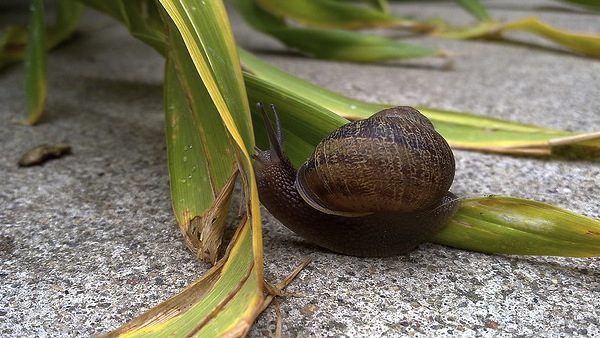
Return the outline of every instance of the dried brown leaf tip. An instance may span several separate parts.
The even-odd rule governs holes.
[[[18,166],[25,167],[36,165],[40,165],[50,159],[59,158],[63,156],[71,153],[71,146],[68,144],[62,143],[50,145],[46,144],[39,145],[33,148],[28,151],[22,156],[18,162]]]

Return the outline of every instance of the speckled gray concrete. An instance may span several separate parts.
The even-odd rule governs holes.
[[[79,38],[50,54],[50,87],[47,113],[38,127],[27,127],[11,122],[23,118],[23,65],[14,65],[0,73],[0,253],[0,335],[8,337],[92,336],[113,329],[178,291],[203,274],[207,267],[186,250],[172,216],[168,190],[162,106],[162,58],[129,36],[125,30],[108,18],[87,11]],[[479,254],[426,243],[408,256],[383,259],[362,259],[327,253],[295,236],[265,213],[265,265],[267,280],[278,281],[308,255],[315,258],[288,290],[304,297],[282,299],[284,337],[467,336],[600,336],[600,259],[537,258]],[[456,54],[449,60],[413,60],[380,65],[360,65],[312,60],[285,52],[277,42],[249,30],[236,14],[231,17],[238,41],[268,61],[299,76],[339,92],[368,101],[389,102],[474,112],[543,126],[584,131],[600,130],[600,62],[558,52],[500,43],[447,41],[416,39],[421,43],[440,46]],[[550,203],[599,219],[599,163],[516,158],[457,151],[457,176],[452,190],[462,196],[493,194],[523,197]],[[517,7],[519,2],[488,1],[496,17],[514,18],[535,14],[563,28],[599,34],[598,17],[578,12],[555,12],[541,3]],[[16,162],[23,152],[39,143],[70,142],[74,154],[38,167],[18,168]],[[469,16],[449,5],[437,4],[425,7],[393,6],[395,12],[424,17],[439,14],[458,22],[469,22]],[[271,308],[261,315],[249,336],[257,337],[274,335],[275,314]]]

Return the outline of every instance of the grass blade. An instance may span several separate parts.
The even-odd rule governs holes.
[[[111,335],[136,336],[237,336],[244,335],[262,308],[264,300],[263,283],[262,238],[257,190],[248,149],[253,149],[253,136],[248,108],[235,46],[223,4],[219,2],[174,1],[161,0],[160,4],[164,10],[163,16],[169,39],[166,75],[166,97],[168,125],[169,165],[175,213],[190,221],[199,216],[202,226],[212,231],[215,219],[223,217],[231,192],[233,176],[240,168],[247,211],[225,257],[201,280],[186,290],[116,331]],[[198,179],[182,181],[191,169],[190,165],[199,165],[193,175],[199,175]],[[196,142],[197,146],[190,149],[188,142]],[[180,182],[194,188],[181,188]],[[202,195],[195,200],[193,194]],[[189,214],[193,209],[198,215]],[[196,206],[196,201],[204,206]]]
[[[347,29],[360,29],[374,27],[394,27],[401,26],[405,24],[411,24],[412,22],[378,10],[357,6],[343,2],[328,0],[297,0],[287,1],[265,0],[255,0],[261,7],[278,16],[290,18],[305,25],[314,26],[331,27]]]
[[[458,4],[464,8],[468,11],[479,20],[487,20],[491,19],[491,18],[485,7],[484,7],[479,0],[453,0]]]
[[[365,2],[369,4],[375,8],[385,13],[389,12],[389,5],[387,1],[388,0],[365,0],[362,2]]]
[[[559,0],[559,1],[576,5],[589,9],[593,10],[600,11],[600,4],[598,1],[594,0]]]
[[[378,36],[339,29],[335,29],[308,27],[288,27],[283,19],[265,10],[252,1],[240,0],[235,0],[234,4],[247,21],[253,28],[276,38],[289,47],[318,58],[341,60],[356,62],[373,62],[406,58],[444,56],[444,52],[432,48],[408,44]]]
[[[47,55],[46,46],[47,42],[45,18],[44,0],[34,0],[32,6],[32,13],[27,36],[27,42],[25,54],[25,88],[27,108],[27,123],[32,124],[39,120],[43,112],[47,93]]]
[[[596,132],[590,133],[577,133],[505,121],[503,120],[473,115],[465,113],[447,111],[422,107],[417,107],[421,112],[430,118],[438,131],[448,140],[452,147],[456,149],[475,150],[485,152],[518,155],[549,156],[553,155],[573,158],[590,159],[597,159],[600,155],[600,133]]]
[[[589,57],[600,58],[600,36],[589,34],[569,32],[558,29],[534,17],[529,17],[509,22],[491,21],[483,21],[474,26],[459,29],[453,28],[442,28],[432,33],[435,36],[445,38],[463,39],[484,38],[496,39],[501,38],[507,39],[503,34],[510,31],[527,31],[538,35],[565,47],[573,51]]]
[[[305,27],[307,28],[289,28],[275,32],[271,30],[271,34],[289,47],[297,49],[309,55],[317,58],[366,63],[412,58],[445,56],[444,52],[433,48],[404,43],[378,36],[357,32],[343,30]]]
[[[25,93],[27,109],[27,117],[25,124],[36,124],[43,114],[47,95],[47,51],[54,47],[71,36],[78,26],[82,5],[71,0],[58,0],[56,6],[56,21],[54,26],[50,27],[46,26],[45,18],[44,1],[34,0],[31,7],[30,25],[26,28],[21,26],[11,26],[5,29],[0,39],[0,67],[25,59]]]
[[[220,240],[221,229],[238,165],[245,169],[242,174],[247,175],[248,164],[238,161],[238,147],[243,146],[242,151],[247,153],[246,147],[253,147],[253,138],[245,92],[242,86],[241,74],[236,74],[235,67],[230,66],[238,61],[234,42],[224,42],[232,36],[224,29],[222,35],[214,28],[226,25],[226,15],[223,9],[213,4],[202,10],[196,10],[194,2],[163,2],[172,20],[168,30],[170,38],[168,61],[167,76],[176,73],[180,81],[167,81],[167,117],[178,129],[169,135],[169,158],[173,203],[176,216],[185,233],[189,235],[188,243],[196,241],[202,257],[215,261],[217,247],[204,242],[208,237]],[[232,131],[238,144],[232,144],[229,135]],[[214,29],[205,29],[198,24],[212,26]],[[172,90],[168,89],[170,84],[175,84]],[[182,111],[185,116],[176,115]],[[246,196],[252,196],[248,191]]]
[[[223,232],[223,228],[237,171],[237,164],[234,151],[218,113],[206,89],[195,72],[195,68],[180,38],[173,33],[171,39],[165,75],[165,102],[167,133],[167,147],[171,194],[174,213],[188,247],[201,258],[214,263],[216,259]]]
[[[56,3],[56,11],[57,13],[55,25],[51,27],[46,27],[46,40],[45,44],[39,47],[49,50],[53,48],[70,37],[75,31],[79,24],[80,16],[83,6],[79,3],[73,0],[58,0]],[[25,58],[25,51],[27,47],[28,35],[28,31],[27,27],[21,26],[8,26],[1,32],[0,39],[0,68],[8,64],[21,61]]]
[[[78,0],[56,0],[56,12],[57,12],[55,25],[48,28],[48,50],[71,37],[77,29],[79,25],[83,6]]]
[[[393,105],[361,102],[324,89],[271,66],[245,51],[240,51],[244,67],[249,73],[245,75],[247,88],[251,101],[273,102],[280,108],[284,129],[286,119],[292,120],[289,125],[298,126],[296,131],[287,136],[290,154],[293,162],[304,159],[311,153],[306,151],[315,146],[318,141],[338,126],[347,121],[332,116],[335,114],[350,120],[365,118],[382,109]],[[454,148],[519,155],[530,155],[547,156],[567,151],[569,156],[582,158],[598,158],[600,154],[600,137],[598,133],[581,134],[516,123],[459,112],[453,112],[423,107],[417,108],[432,120],[436,128]],[[303,139],[297,146],[293,146],[294,140]],[[304,135],[306,129],[311,130],[311,135]]]
[[[590,57],[600,58],[600,36],[567,32],[553,27],[534,17],[529,17],[507,23],[502,26],[499,31],[501,33],[514,30],[522,30],[531,32],[537,34],[574,51]]]
[[[472,251],[501,254],[534,255],[578,257],[600,257],[600,221],[576,214],[554,206],[534,201],[507,197],[488,197],[462,201],[460,209],[450,224],[440,230],[430,241],[436,243]]]
[[[128,29],[131,35],[141,40],[154,48],[161,54],[166,55],[165,47],[166,43],[166,37],[163,24],[159,15],[155,0],[133,0],[121,1],[91,0],[78,0],[89,6],[109,15],[125,25]]]

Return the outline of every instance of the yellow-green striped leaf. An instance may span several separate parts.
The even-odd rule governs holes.
[[[254,148],[253,133],[238,57],[224,6],[220,1],[201,2],[182,0],[161,0],[168,41],[165,89],[167,117],[167,140],[173,203],[178,222],[188,237],[197,236],[201,245],[207,244],[199,233],[215,231],[215,225],[224,220],[234,178],[239,169],[242,180],[247,212],[230,244],[228,252],[205,277],[176,296],[159,305],[111,334],[115,336],[165,337],[180,336],[201,336],[214,337],[227,335],[238,336],[246,333],[265,302],[263,291],[263,267],[261,221],[257,190],[249,150]]]
[[[547,204],[528,200],[506,197],[487,197],[462,201],[458,212],[450,223],[433,236],[429,241],[462,249],[481,252],[507,254],[582,257],[595,257],[600,256],[600,221],[593,219]]]
[[[455,28],[442,28],[432,33],[433,35],[438,37],[459,39],[488,38],[497,39],[505,36],[505,33],[512,31],[524,31],[536,34],[547,39],[583,55],[595,58],[600,58],[600,36],[591,34],[570,32],[559,29],[548,24],[535,17],[529,17],[508,22],[492,21],[483,21],[476,25],[469,27],[457,29]]]

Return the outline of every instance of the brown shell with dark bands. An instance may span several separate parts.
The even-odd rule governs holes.
[[[323,140],[316,148],[313,155],[299,170],[296,185],[300,193],[309,204],[322,211],[334,214],[384,212],[407,212],[428,207],[440,200],[449,189],[453,181],[455,164],[452,150],[442,136],[436,132],[430,121],[412,107],[397,107],[384,110],[365,120],[356,121],[340,127]]]

